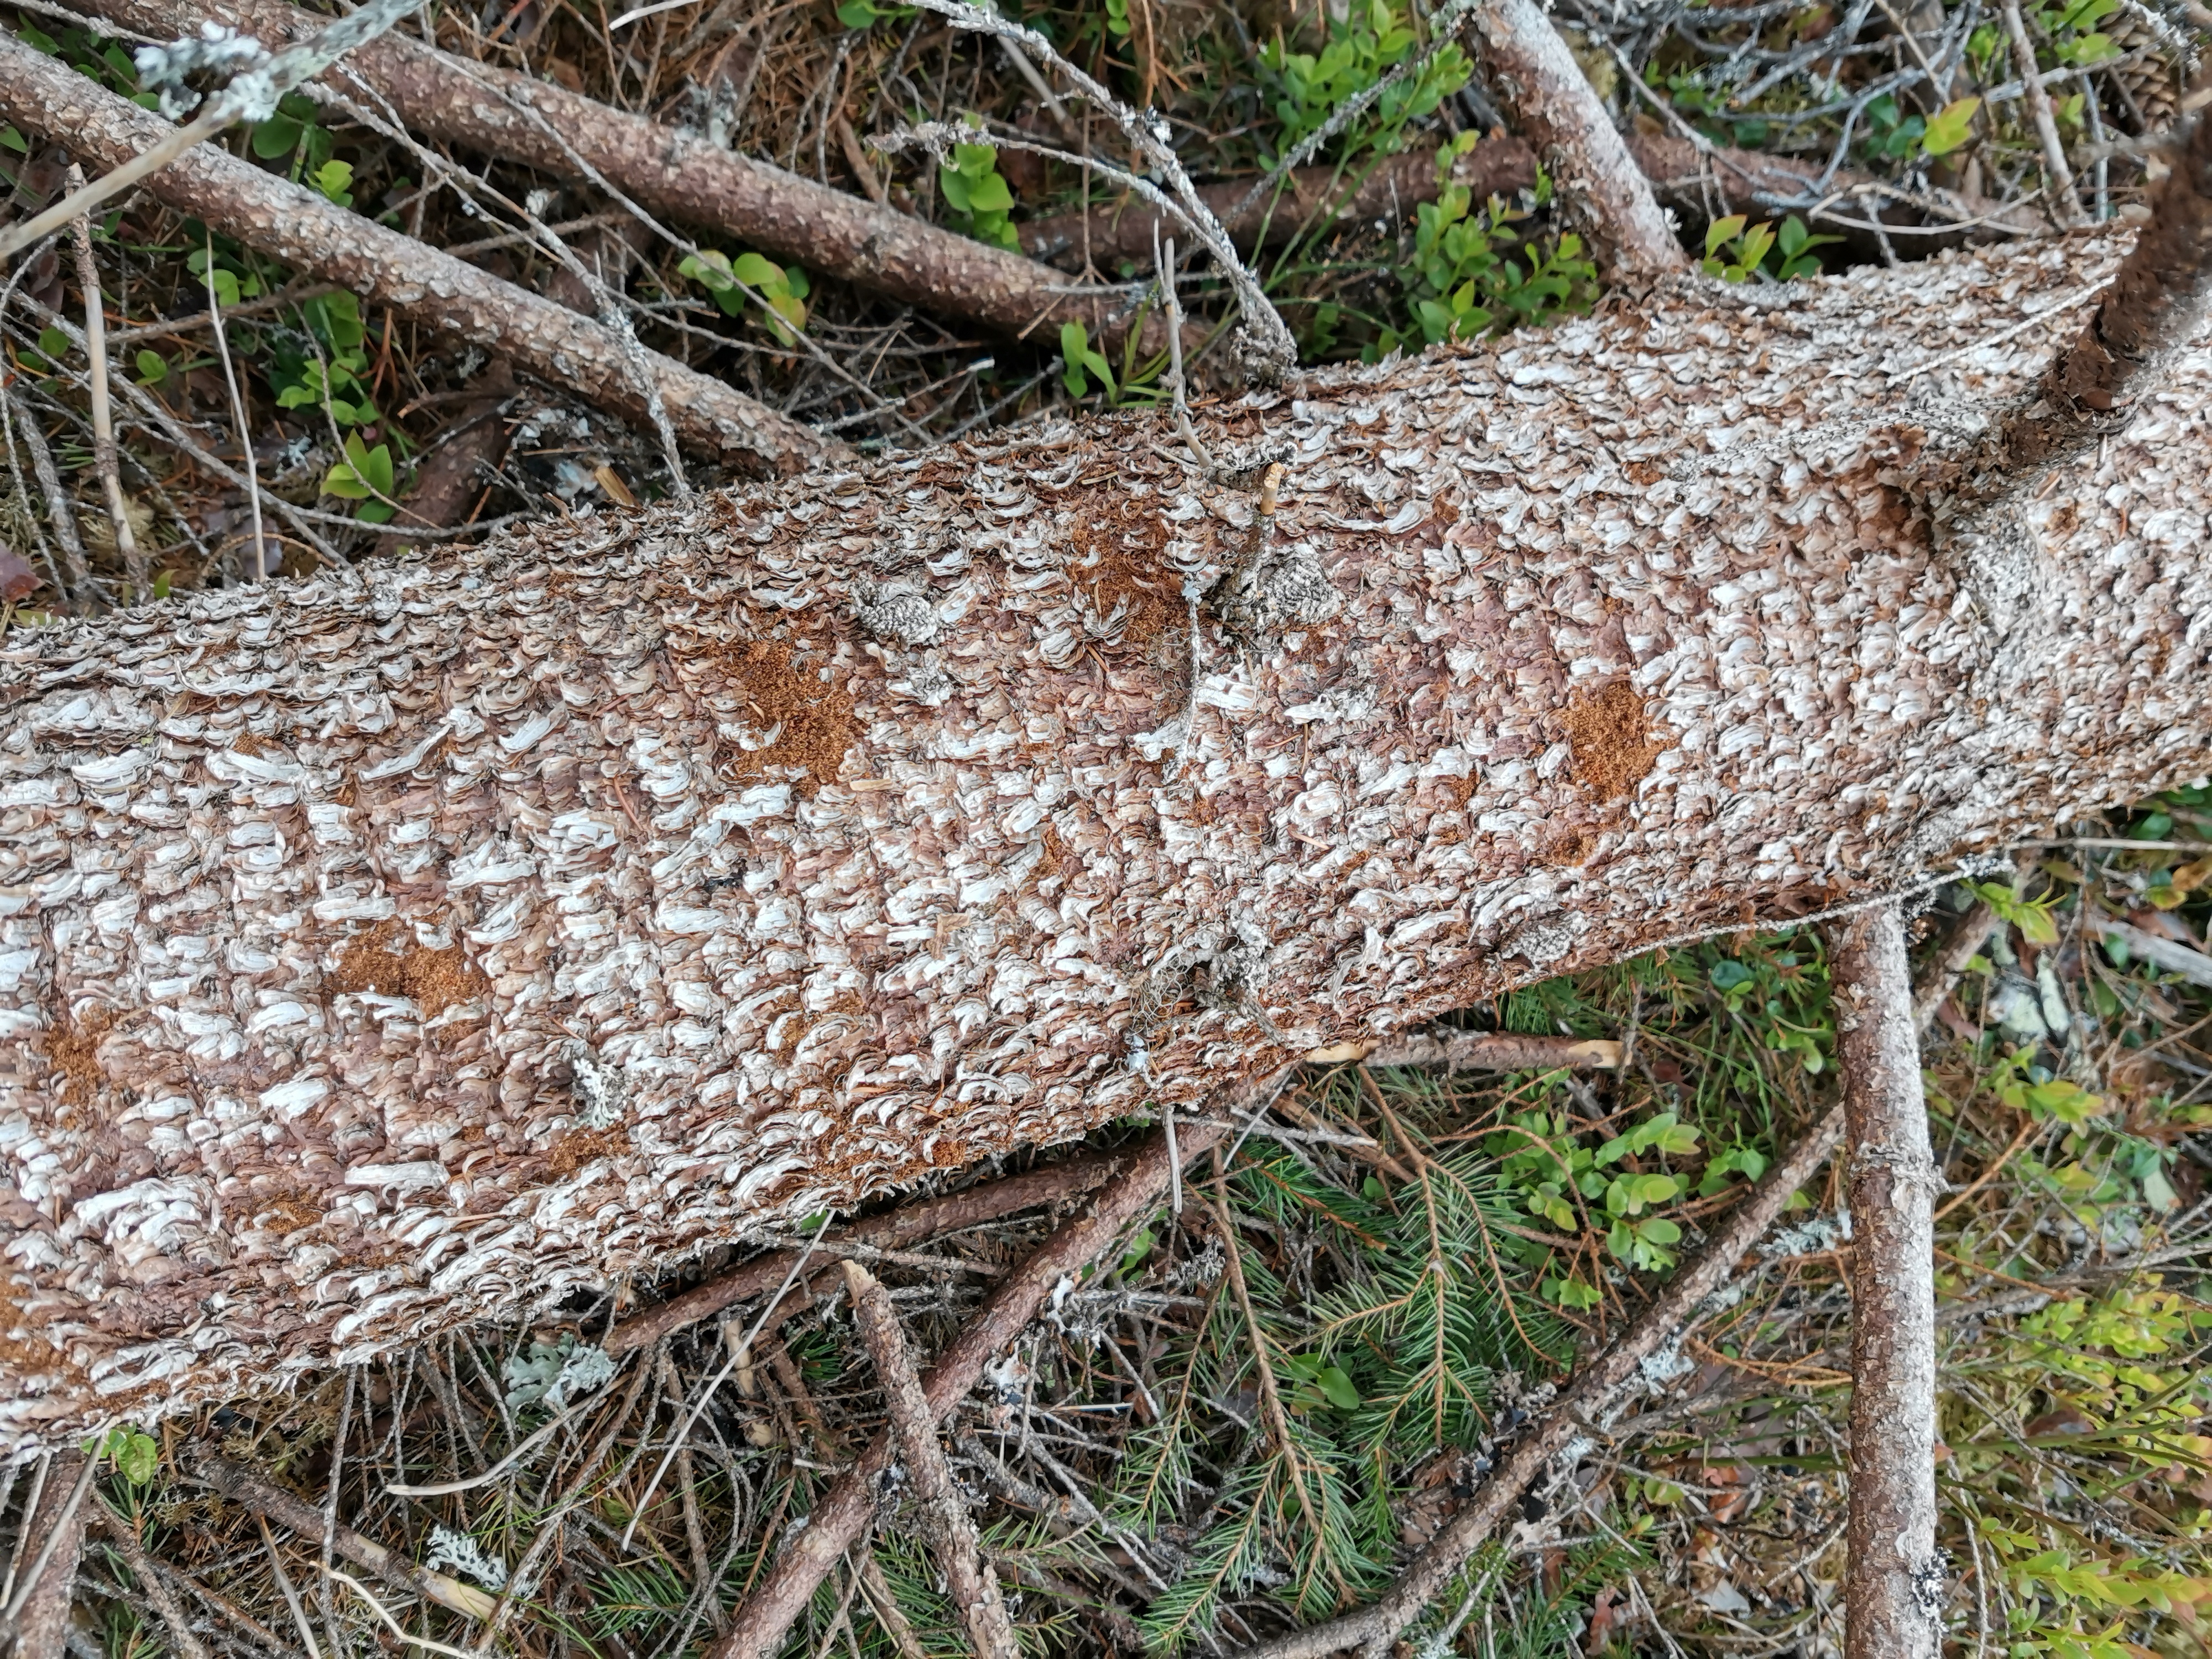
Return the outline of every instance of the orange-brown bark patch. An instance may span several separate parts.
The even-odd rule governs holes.
[[[553,1144],[547,1157],[556,1176],[567,1179],[600,1158],[611,1158],[631,1149],[632,1141],[629,1127],[621,1124],[600,1129],[580,1129],[571,1132]]]
[[[1615,680],[1591,693],[1571,698],[1563,719],[1576,776],[1600,800],[1608,800],[1629,793],[1652,769],[1658,755],[1670,744],[1655,741],[1642,699],[1626,680]]]
[[[426,1018],[434,1018],[455,1005],[473,1000],[489,989],[489,981],[457,947],[443,951],[429,950],[419,945],[410,925],[395,917],[350,939],[328,978],[329,989],[336,993],[373,993],[413,1000]]]
[[[738,776],[757,775],[769,765],[802,768],[807,775],[795,788],[799,796],[810,799],[823,783],[834,781],[858,733],[854,716],[855,700],[848,690],[823,683],[811,672],[795,666],[793,648],[778,641],[757,640],[746,644],[721,647],[714,653],[720,670],[735,683],[762,727],[777,732],[774,742],[741,755],[738,765]]]
[[[47,1033],[46,1046],[49,1059],[65,1083],[65,1097],[78,1103],[88,1105],[95,1099],[106,1077],[96,1054],[100,1040],[115,1024],[115,1013],[105,1008],[88,1011],[80,1020],[64,1018]]]

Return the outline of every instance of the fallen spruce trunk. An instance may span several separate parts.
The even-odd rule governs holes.
[[[2135,399],[2127,426],[1973,512],[1946,495],[1984,428],[2034,380],[2125,240],[2080,237],[1754,292],[1673,277],[1640,309],[1251,396],[1198,422],[1228,477],[1188,471],[1164,422],[1124,414],[643,511],[526,526],[449,562],[390,563],[5,637],[0,657],[0,1445],[12,1451],[252,1389],[669,1264],[737,1234],[1169,1101],[1194,1109],[1297,1054],[1407,1029],[1474,1000],[1698,929],[1728,929],[1881,892],[2063,818],[2203,775],[2212,747],[2208,350],[2201,331]],[[1260,512],[1267,460],[1285,462],[1272,517]]]
[[[583,180],[586,167],[651,212],[684,224],[719,228],[763,252],[927,311],[972,319],[1002,334],[1052,341],[1064,321],[1076,320],[1118,345],[1131,319],[1132,300],[1122,293],[1080,289],[1059,270],[719,148],[702,137],[602,104],[551,82],[455,56],[395,32],[360,47],[323,80],[341,93],[370,87],[416,137],[520,163],[556,177]],[[92,10],[113,23],[161,39],[196,33],[204,19],[230,25],[275,48],[312,35],[329,21],[276,0],[95,0]],[[1146,349],[1165,349],[1157,320],[1146,331]]]

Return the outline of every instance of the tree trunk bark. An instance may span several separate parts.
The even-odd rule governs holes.
[[[1845,1622],[1845,1659],[1937,1659],[1946,1574],[1936,1548],[1936,1415],[1933,1200],[1940,1184],[1929,1141],[1903,921],[1896,905],[1884,905],[1854,915],[1835,932],[1832,965],[1839,1063],[1850,1154],[1849,1194],[1854,1232],[1851,1278],[1853,1317]]]
[[[5,636],[0,653],[0,1443],[12,1451],[283,1379],[679,1261],[733,1235],[1165,1103],[1190,1109],[1305,1051],[1399,1032],[1503,989],[1693,933],[1804,914],[2204,772],[2212,746],[2205,343],[2181,350],[2123,432],[2039,476],[2035,495],[1948,520],[1960,471],[2042,365],[2010,330],[2114,265],[2121,237],[1971,255],[1759,293],[1668,278],[1646,304],[1391,368],[1328,372],[1210,412],[1203,441],[1243,473],[1195,475],[1159,417],[1121,414],[641,511],[526,526],[447,562],[387,562]]]

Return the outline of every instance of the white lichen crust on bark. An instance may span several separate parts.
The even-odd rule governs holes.
[[[1255,555],[1253,489],[1188,474],[1163,424],[1117,416],[629,514],[525,526],[458,557],[197,596],[89,625],[8,634],[0,667],[0,1449],[264,1385],[665,1266],[736,1234],[1166,1102],[1189,1106],[1305,1048],[1411,1026],[1475,999],[1692,927],[1796,914],[2206,769],[2208,352],[2197,341],[2124,432],[2023,505],[1935,544],[1924,495],[2043,366],[2033,338],[1968,350],[2112,264],[2119,240],[2079,240],[1791,286],[1784,304],[1679,280],[1639,309],[1252,396],[1201,422],[1214,455],[1289,458],[1260,568],[1323,573],[1331,614],[1281,634],[1226,628],[1203,602],[1194,687],[1187,599]]]
[[[1933,1206],[1942,1185],[1929,1141],[1903,919],[1893,903],[1850,916],[1836,932],[1832,975],[1850,1163],[1848,1191],[1854,1230],[1850,1277],[1853,1316],[1844,1650],[1846,1659],[1938,1659],[1948,1575],[1936,1547],[1936,1388]]]

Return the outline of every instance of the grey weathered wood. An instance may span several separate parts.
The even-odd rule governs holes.
[[[1960,467],[2081,313],[1975,351],[2112,267],[2124,240],[2078,239],[1752,293],[1668,278],[1645,306],[1397,366],[1336,372],[1201,414],[1213,454],[1288,459],[1265,556],[1253,562],[1254,483],[1192,477],[1164,423],[1123,414],[641,512],[524,527],[471,554],[209,595],[0,641],[0,1447],[53,1444],[104,1419],[150,1416],[550,1301],[995,1152],[1066,1138],[1153,1101],[1189,1109],[1304,1050],[1413,1029],[1474,999],[1702,928],[1814,911],[2208,769],[2208,349],[2191,343],[2106,445],[2068,457],[2029,495],[1931,529]],[[1235,605],[1203,606],[1194,730],[1183,581],[1250,569]]]
[[[1851,916],[1835,930],[1832,962],[1838,1053],[1850,1151],[1849,1191],[1854,1231],[1850,1277],[1853,1312],[1845,1618],[1845,1659],[1937,1659],[1947,1586],[1936,1547],[1936,1414],[1933,1202],[1942,1186],[1929,1142],[1902,915],[1895,905],[1883,905]]]

